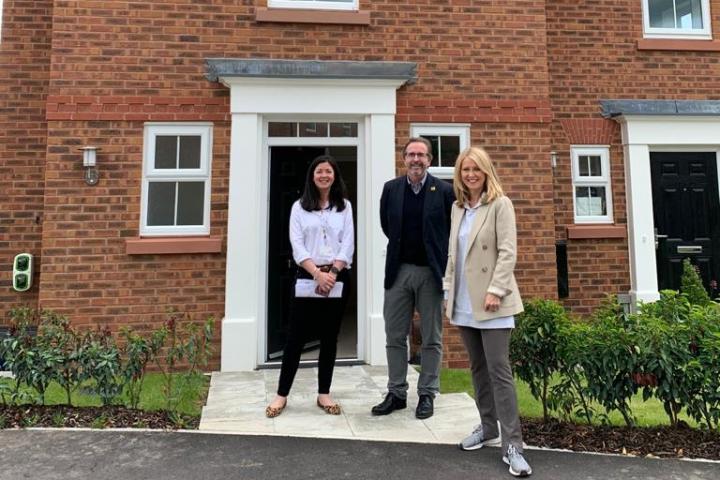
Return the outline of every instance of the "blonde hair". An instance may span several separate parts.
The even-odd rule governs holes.
[[[486,177],[483,191],[485,194],[485,202],[489,203],[498,198],[504,195],[502,186],[490,157],[486,151],[482,148],[473,146],[462,151],[458,156],[455,164],[454,171],[453,187],[458,206],[462,206],[469,201],[470,194],[467,188],[462,181],[461,173],[463,161],[468,158],[474,162]]]

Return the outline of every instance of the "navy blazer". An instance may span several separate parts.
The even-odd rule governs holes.
[[[423,207],[423,240],[427,256],[428,264],[436,281],[438,289],[442,290],[442,279],[444,275],[447,262],[449,233],[451,220],[451,209],[455,198],[452,187],[449,183],[432,176],[428,172],[425,185],[425,197]],[[386,259],[384,289],[391,288],[397,276],[400,265],[400,251],[402,228],[402,218],[404,198],[404,190],[407,183],[407,176],[401,176],[385,183],[380,202],[380,211],[381,227],[388,240]]]

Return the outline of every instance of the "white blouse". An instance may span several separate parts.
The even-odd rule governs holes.
[[[513,316],[501,317],[483,321],[474,320],[468,287],[463,267],[465,262],[466,253],[468,246],[468,239],[480,202],[478,205],[474,207],[465,206],[465,212],[458,231],[458,243],[456,253],[456,261],[455,265],[459,267],[455,269],[455,290],[454,309],[450,323],[454,325],[459,326],[481,329],[495,329],[514,328],[515,325]]]
[[[352,217],[352,208],[350,202],[345,199],[345,209],[339,213],[335,207],[314,211],[307,211],[302,208],[298,199],[291,208],[289,234],[295,262],[299,265],[305,260],[310,259],[317,265],[326,265],[331,264],[336,260],[345,262],[350,269],[354,250],[354,229]]]

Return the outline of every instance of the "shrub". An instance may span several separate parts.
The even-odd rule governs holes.
[[[39,330],[38,341],[44,350],[52,351],[55,356],[56,364],[51,376],[65,391],[67,404],[72,405],[71,395],[78,387],[82,379],[82,375],[80,358],[82,350],[82,338],[71,326],[67,317],[45,310],[41,315],[41,321]]]
[[[592,399],[598,402],[609,412],[615,410],[619,412],[628,426],[632,426],[634,422],[629,402],[638,389],[632,379],[632,374],[636,368],[635,350],[631,336],[622,320],[608,316],[590,322],[582,332],[582,349],[575,352],[577,365],[581,367],[587,384],[586,390]]]
[[[692,265],[689,259],[683,259],[683,272],[681,278],[681,283],[680,292],[686,295],[691,304],[700,305],[704,306],[710,304],[711,299],[703,284],[696,266]]]
[[[543,417],[546,422],[548,418],[550,382],[553,376],[561,367],[557,352],[558,346],[561,341],[561,332],[569,323],[569,319],[563,307],[555,301],[550,300],[534,299],[524,305],[525,311],[517,317],[516,327],[511,338],[510,353],[515,374],[527,383],[533,396],[541,401],[543,408]]]
[[[591,395],[582,365],[587,353],[585,345],[586,332],[593,326],[584,322],[571,322],[563,328],[561,335],[562,341],[558,346],[559,367],[560,376],[557,382],[551,389],[550,404],[552,408],[566,418],[573,416],[584,418],[589,425],[595,415],[595,410],[591,407],[589,399]]]
[[[175,412],[180,401],[179,394],[183,387],[199,375],[199,366],[206,366],[211,353],[211,343],[214,325],[214,321],[212,317],[207,318],[202,327],[195,323],[189,321],[187,315],[173,311],[169,311],[164,325],[160,329],[153,333],[153,343],[165,345],[164,356],[155,356],[156,364],[164,380],[163,392],[166,400],[166,411]],[[176,386],[174,373],[178,365],[183,362],[187,362],[187,367],[183,375],[179,377],[180,384]]]
[[[2,405],[21,404],[34,399],[31,392],[35,392],[39,401],[44,404],[45,391],[53,380],[65,390],[67,403],[71,404],[71,393],[87,381],[89,391],[99,397],[103,405],[113,404],[126,391],[131,408],[138,408],[146,367],[155,360],[165,379],[166,408],[171,412],[175,411],[180,400],[176,394],[184,385],[175,385],[175,373],[181,366],[186,372],[179,376],[181,382],[191,382],[200,375],[200,368],[206,366],[212,352],[213,319],[209,318],[202,324],[192,322],[185,315],[172,313],[164,325],[146,337],[125,328],[120,334],[124,342],[121,348],[108,329],[78,331],[73,329],[66,317],[49,311],[38,312],[28,307],[22,307],[11,310],[9,335],[0,339],[0,356],[15,377],[13,381],[0,381],[0,401]],[[161,351],[165,356],[159,358]]]
[[[128,396],[130,407],[134,409],[138,408],[139,403],[147,366],[155,358],[162,347],[162,338],[158,335],[153,335],[149,338],[144,337],[127,328],[122,328],[121,335],[126,342],[122,351],[125,360],[122,370],[122,374],[125,384],[125,389]]]
[[[94,382],[90,390],[99,396],[104,406],[111,405],[122,392],[124,387],[120,374],[121,364],[120,352],[109,330],[105,329],[86,332],[82,345],[80,355],[80,363],[83,371],[82,376],[83,380],[90,380]]]
[[[688,384],[688,395],[683,402],[687,409],[688,414],[698,422],[704,422],[710,429],[720,429],[720,363],[718,359],[720,355],[720,310],[715,302],[706,306],[694,306],[688,321],[689,327],[692,337],[690,348],[693,355],[685,370],[685,377]]]

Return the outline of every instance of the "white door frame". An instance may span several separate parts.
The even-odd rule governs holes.
[[[361,123],[364,134],[362,140],[363,162],[358,172],[358,218],[357,232],[358,270],[358,329],[363,331],[362,345],[357,349],[363,352],[364,360],[371,364],[385,364],[384,324],[382,315],[384,263],[386,241],[379,224],[379,202],[384,182],[395,176],[395,127],[396,91],[405,80],[221,77],[220,81],[231,89],[231,133],[228,214],[225,316],[222,323],[221,371],[245,371],[255,369],[259,364],[261,339],[266,323],[267,213],[269,196],[268,161],[265,125],[268,118],[354,118]]]
[[[630,293],[633,305],[640,301],[649,302],[659,299],[655,246],[650,155],[650,151],[720,151],[720,116],[684,116],[662,115],[653,116],[633,115],[623,115],[615,119],[621,124],[624,159],[628,223],[628,244],[630,261],[631,287]],[[720,182],[720,160],[718,166],[718,177]]]

